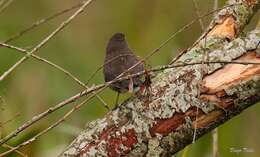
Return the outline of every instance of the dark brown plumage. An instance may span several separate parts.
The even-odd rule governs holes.
[[[107,45],[106,50],[105,61],[103,69],[104,77],[105,81],[108,82],[114,79],[119,75],[134,65],[138,62],[139,62],[138,58],[137,58],[129,47],[125,39],[125,35],[122,33],[115,33],[110,39]],[[132,81],[128,80],[125,80],[111,84],[109,87],[113,90],[119,92],[117,93],[122,93],[127,91],[131,89],[129,89],[132,83],[133,88],[138,87],[142,84],[141,78],[139,75],[138,77],[132,78]],[[144,67],[142,62],[127,73],[128,74],[134,74],[144,70]]]

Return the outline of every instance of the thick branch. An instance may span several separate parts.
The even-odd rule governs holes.
[[[201,65],[195,65],[165,70],[158,74],[152,81],[152,91],[147,95],[139,95],[131,98],[126,101],[119,107],[115,109],[102,118],[89,123],[87,127],[60,156],[158,156],[169,156],[179,151],[188,144],[192,142],[196,113],[196,107],[199,108],[197,123],[197,138],[226,121],[260,100],[260,65],[235,65],[211,64],[204,66],[206,72],[202,71]],[[253,14],[253,8],[258,5],[258,2],[253,0],[244,0],[239,3],[231,0],[229,2],[238,3],[232,7],[221,11],[213,21],[208,31],[194,48],[190,49],[187,53],[179,58],[178,62],[190,63],[191,62],[202,61],[206,51],[210,61],[233,61],[260,62],[258,55],[259,49],[256,48],[260,40],[260,32],[259,28],[247,34],[246,37],[236,38],[238,34],[243,28]],[[199,83],[203,78],[203,84]]]

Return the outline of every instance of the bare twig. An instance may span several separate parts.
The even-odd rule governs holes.
[[[194,5],[197,16],[198,17],[202,16],[200,14],[199,7],[196,0],[192,0]],[[199,19],[199,23],[202,31],[206,30],[205,29],[205,27],[203,23],[202,19]],[[214,10],[216,10],[215,8]]]
[[[214,0],[214,4],[213,8],[214,10],[218,8],[218,0]]]
[[[71,16],[59,25],[57,29],[56,29],[48,36],[42,41],[37,45],[27,54],[17,62],[5,72],[0,76],[0,81],[1,81],[12,72],[22,63],[28,59],[33,53],[37,51],[42,47],[51,39],[64,28],[78,15],[83,12],[86,6],[87,6],[93,2],[93,0],[88,0]]]
[[[7,7],[11,5],[10,4],[15,0],[7,0],[7,2],[3,3],[3,6],[1,6],[0,11],[1,14],[6,8],[9,8]]]
[[[4,122],[0,122],[0,127],[2,127],[7,124],[11,122],[22,114],[18,113],[15,115],[15,116],[8,120]]]
[[[212,157],[218,157],[218,130],[216,127],[213,131],[212,129],[212,143],[213,141],[212,148],[212,154],[213,152]]]
[[[131,56],[135,54],[125,54],[123,55],[119,55],[107,61],[96,69],[90,76],[86,83],[87,86],[89,82],[94,78],[97,73],[98,72],[102,69],[103,69],[104,66],[117,59],[121,57],[127,56]]]
[[[0,157],[2,157],[14,151],[16,151],[20,148],[25,146],[33,142],[38,139],[38,138],[46,133],[57,126],[61,123],[64,122],[67,117],[77,110],[90,99],[85,99],[84,101],[74,107],[69,111],[60,119],[47,128],[40,132],[36,135],[22,143],[0,154]]]
[[[196,111],[195,124],[194,128],[193,139],[192,143],[195,143],[196,139],[197,129],[197,121],[199,108],[196,105]],[[196,0],[192,0],[194,5],[197,16],[198,17],[202,16],[200,14],[199,7]],[[204,52],[203,60],[202,62],[201,69],[201,73],[204,74],[204,70],[205,68],[204,64],[205,58],[205,51]],[[203,23],[202,19],[199,20],[200,26],[202,31],[206,31],[203,29],[205,28]],[[202,82],[202,77],[201,77],[199,85],[200,86],[201,86]],[[206,35],[205,37],[205,40],[204,51],[206,46]],[[200,97],[200,93],[198,93],[198,97]],[[200,87],[198,87],[200,88],[202,87]],[[198,91],[200,91],[199,89]]]
[[[5,0],[0,0],[0,6],[2,6],[4,4]]]
[[[197,130],[197,125],[198,113],[199,109],[196,105],[196,114],[195,121],[194,130],[192,143],[194,144],[196,140]]]
[[[69,77],[76,82],[81,86],[86,89],[90,88],[89,87],[81,81],[75,76],[71,73],[60,66],[48,60],[34,54],[32,54],[32,57],[42,62],[46,63],[51,66],[66,74]],[[9,44],[3,43],[0,42],[0,46],[3,46],[8,48],[13,49],[19,52],[23,53],[28,54],[27,50],[25,49],[20,48]],[[100,100],[104,107],[109,110],[109,108],[106,102],[98,95],[97,96],[98,100]]]
[[[52,15],[45,18],[39,20],[33,23],[33,24],[17,33],[5,40],[4,43],[8,43],[12,41],[17,39],[26,33],[41,25],[42,24],[43,24],[57,17],[73,10],[80,7],[83,3],[81,1],[80,3],[75,5],[71,7],[60,11]]]
[[[17,150],[14,150],[16,153],[23,157],[29,157],[27,155]],[[11,145],[4,144],[3,146],[4,148],[13,149],[15,147],[9,146]]]
[[[212,133],[212,157],[217,157],[219,156],[218,145],[218,128],[216,128],[212,131],[211,135]],[[217,9],[218,7],[218,0],[214,0],[214,2],[213,9]]]

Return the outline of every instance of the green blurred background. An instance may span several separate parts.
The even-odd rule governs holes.
[[[195,9],[192,0],[109,0],[96,0],[86,11],[77,18],[37,53],[39,55],[61,66],[75,75],[83,82],[87,81],[91,73],[103,63],[104,51],[107,41],[114,32],[125,32],[130,47],[142,58],[151,51],[156,48],[174,32],[192,20],[196,17]],[[83,89],[63,73],[42,62],[33,59],[29,59],[2,82],[0,82],[0,123],[14,119],[0,128],[0,136],[3,137],[34,116]],[[260,106],[255,105],[219,128],[219,146],[221,157],[260,157],[260,126],[259,122]],[[77,136],[87,122],[103,116],[106,112],[98,100],[94,99],[75,113],[66,121],[30,145],[20,150],[31,157],[39,157],[56,156]],[[72,6],[80,2],[79,0],[15,0],[5,11],[0,13],[0,41],[3,41],[39,19],[44,18],[58,11]],[[178,35],[156,55],[148,61],[153,66],[166,64],[180,51],[190,46],[201,35],[201,29],[198,22],[187,30]],[[33,47],[57,27],[59,23],[68,17],[72,11],[39,27],[11,43],[17,46],[27,48]],[[57,120],[67,111],[71,108],[72,104],[52,114],[9,142],[11,146],[28,139]],[[191,148],[189,157],[211,157],[211,135],[209,134],[197,141]],[[0,75],[24,55],[18,52],[0,47]],[[117,94],[107,88],[101,95],[112,108]],[[197,0],[202,14],[213,9],[213,0]],[[230,152],[231,146],[238,149],[243,147],[254,149],[254,153],[242,153],[238,154]],[[99,72],[90,84],[98,84],[103,82],[102,72]],[[253,29],[259,17],[259,12],[253,19],[246,30]],[[205,26],[211,21],[211,16],[203,19]],[[225,0],[219,0],[219,6],[223,6]],[[125,95],[119,100],[123,101],[129,95]],[[16,153],[8,156],[18,156]],[[21,114],[15,118],[16,114]]]

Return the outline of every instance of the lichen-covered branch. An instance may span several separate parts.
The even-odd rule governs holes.
[[[197,128],[196,139],[239,113],[249,106],[260,101],[260,65],[211,64],[207,65],[196,65],[164,70],[156,75],[152,80],[151,90],[149,94],[144,95],[140,94],[127,100],[117,108],[107,114],[104,118],[93,121],[89,123],[85,130],[78,136],[64,152],[60,154],[61,157],[84,156],[170,156],[177,152],[192,142],[195,125]],[[237,37],[259,6],[259,2],[252,0],[229,0],[228,3],[234,5],[219,12],[214,19],[206,32],[195,46],[178,59],[177,63],[202,61],[207,51],[209,61],[231,61],[260,62],[258,45],[260,41],[260,29],[258,28],[250,32],[244,37]]]

